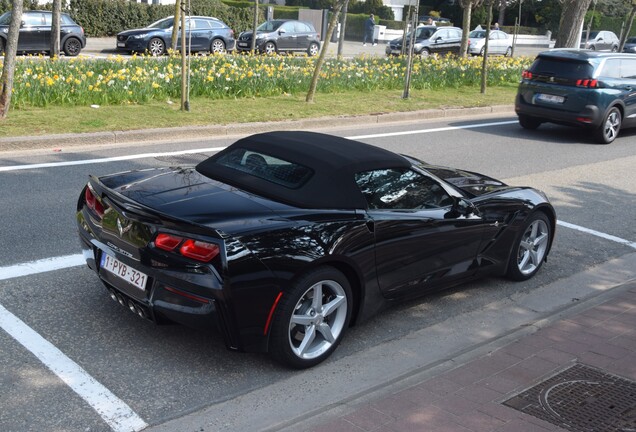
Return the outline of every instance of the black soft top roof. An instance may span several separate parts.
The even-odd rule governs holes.
[[[195,170],[208,177],[273,200],[304,208],[345,209],[357,209],[366,208],[366,202],[355,182],[355,173],[384,168],[406,168],[411,166],[410,162],[404,157],[386,150],[360,142],[326,134],[297,131],[279,131],[254,135],[241,139],[227,148],[197,165]],[[294,189],[259,178],[247,173],[216,163],[217,160],[238,147],[262,153],[304,166],[313,171],[313,175],[298,188]]]

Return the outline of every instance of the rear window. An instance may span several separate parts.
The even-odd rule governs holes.
[[[558,59],[552,58],[538,57],[529,70],[536,75],[550,76],[563,78],[576,79],[591,77],[593,76],[594,68],[590,63],[571,60],[572,59]]]
[[[265,153],[248,150],[240,148],[236,148],[218,158],[215,163],[222,166],[249,174],[253,176],[288,188],[295,189],[300,187],[311,177],[313,173],[311,169],[302,165],[271,156]]]

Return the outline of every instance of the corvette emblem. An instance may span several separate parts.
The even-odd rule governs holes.
[[[126,233],[132,228],[132,222],[128,222],[125,226],[122,222],[120,218],[117,218],[117,226],[120,237],[121,237]]]

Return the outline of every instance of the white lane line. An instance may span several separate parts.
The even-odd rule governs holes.
[[[115,157],[61,162],[57,162],[8,166],[0,166],[0,172],[4,172],[34,169],[58,167],[103,163],[107,163],[119,161],[132,160],[165,156],[172,156],[197,153],[202,152],[216,152],[224,149],[227,147],[213,147],[211,148],[203,148],[181,151],[158,153],[148,153]],[[513,121],[494,122],[478,124],[472,124],[461,126],[452,126],[440,128],[418,130],[355,136],[344,137],[350,139],[363,139],[389,137],[440,132],[454,130],[478,128],[504,125],[517,123],[517,120]]]
[[[131,432],[143,430],[148,424],[142,419],[126,404],[88,374],[83,368],[67,357],[57,348],[28,326],[18,318],[0,305],[0,327],[33,354],[48,368],[54,373],[94,409],[110,427],[114,432]]]
[[[8,279],[46,272],[61,269],[77,266],[86,265],[86,261],[82,254],[78,254],[49,258],[17,264],[12,266],[0,267],[0,280]]]
[[[213,147],[211,148],[203,148],[180,151],[170,152],[147,153],[114,157],[106,158],[92,159],[72,161],[31,164],[24,165],[4,166],[0,166],[0,172],[16,171],[23,170],[45,168],[71,166],[91,164],[106,163],[147,158],[152,158],[166,156],[171,156],[198,153],[201,152],[216,152],[224,149],[226,147]]]
[[[562,221],[557,221],[558,225],[589,234],[608,240],[622,244],[632,248],[636,249],[636,242],[632,242],[628,240],[624,239],[608,234],[593,230],[580,226],[566,222]]]
[[[469,129],[514,124],[518,124],[518,120],[508,121],[475,124],[460,126],[451,126],[439,128],[408,131],[374,134],[345,137],[351,139],[362,139],[377,138],[408,135],[428,133],[441,132],[454,130]]]

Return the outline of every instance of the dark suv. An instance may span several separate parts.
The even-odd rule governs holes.
[[[50,52],[51,36],[52,13],[49,11],[24,11],[22,17],[22,21],[19,33],[17,52]],[[86,40],[83,28],[73,21],[73,20],[68,14],[62,13],[60,20],[60,47],[66,56],[77,56],[86,45]],[[11,19],[11,13],[10,11],[0,15],[0,53],[4,53],[8,35],[8,31]]]
[[[616,138],[621,127],[632,127],[636,125],[636,55],[613,53],[600,53],[587,50],[573,50],[563,49],[547,51],[539,54],[529,69],[524,71],[515,102],[515,108],[521,126],[527,129],[535,129],[545,122],[584,127],[591,130],[594,134],[596,141],[602,144],[609,144]]]
[[[449,53],[458,54],[460,50],[462,33],[461,29],[454,27],[439,27],[432,25],[426,25],[416,27],[415,41],[413,50],[415,54],[425,57],[431,54],[445,54]],[[385,51],[388,56],[395,55],[400,55],[402,50],[402,38],[397,38],[388,43]],[[409,31],[406,37],[408,45],[411,36]]]

